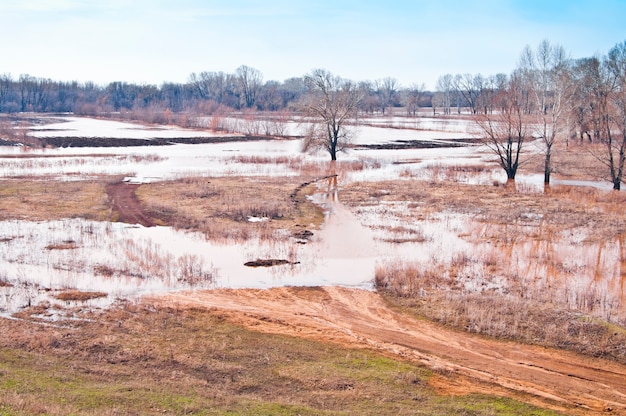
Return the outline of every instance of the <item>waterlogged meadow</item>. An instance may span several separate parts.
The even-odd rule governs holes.
[[[626,321],[623,236],[617,231],[607,237],[580,220],[573,225],[561,219],[554,225],[555,211],[545,212],[533,205],[525,212],[494,203],[492,209],[480,208],[485,190],[503,193],[504,176],[487,150],[473,142],[472,126],[465,120],[446,121],[430,118],[369,118],[357,129],[352,149],[335,165],[330,165],[325,154],[301,154],[300,122],[286,122],[283,132],[291,137],[274,140],[222,141],[214,143],[107,147],[74,147],[31,149],[8,147],[0,149],[0,177],[48,180],[52,190],[56,181],[79,181],[94,177],[123,177],[126,182],[151,185],[188,178],[218,178],[257,177],[269,183],[273,178],[291,178],[292,184],[323,178],[309,198],[326,213],[322,227],[311,226],[311,235],[305,242],[287,232],[250,232],[243,238],[215,239],[205,230],[185,231],[164,226],[148,227],[75,218],[50,221],[9,220],[0,222],[0,310],[7,314],[40,302],[63,303],[58,294],[69,289],[107,294],[88,301],[97,306],[147,293],[187,289],[333,285],[392,290],[399,295],[423,297],[439,295],[454,297],[484,294],[553,304],[623,325]],[[62,121],[43,125],[31,133],[36,137],[136,139],[218,137],[217,133],[168,127],[153,128],[112,121],[66,117]],[[544,194],[539,175],[531,171],[520,175],[515,193],[541,200]],[[595,199],[605,199],[598,211],[616,209],[604,195],[605,183],[556,177],[555,183],[574,185],[581,189],[600,188]],[[277,220],[257,209],[242,221],[263,223]],[[247,267],[245,263],[265,259],[282,260],[272,267]],[[442,193],[464,195],[466,200],[453,201]],[[173,207],[157,206],[165,212],[176,212]],[[583,219],[590,208],[582,207],[579,214]],[[205,219],[208,228],[220,221]],[[208,193],[198,192],[197,199],[208,198]],[[239,135],[220,131],[220,137]],[[416,146],[429,141],[437,146]],[[258,204],[273,205],[271,199]],[[572,200],[560,200],[563,207]]]

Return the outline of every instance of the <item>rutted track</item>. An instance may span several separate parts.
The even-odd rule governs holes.
[[[156,225],[155,221],[144,212],[139,201],[136,196],[135,192],[139,185],[120,182],[107,185],[106,190],[113,209],[119,216],[119,221],[134,224],[139,224],[147,227],[151,227]]]
[[[447,376],[436,378],[438,387],[458,393],[479,392],[509,396],[546,407],[576,414],[589,414],[604,412],[615,414],[626,414],[626,367],[617,363],[578,355],[564,351],[495,340],[451,330],[395,311],[375,292],[334,287],[321,288],[279,288],[268,290],[221,290],[168,294],[153,301],[181,306],[201,306],[217,310],[236,323],[264,332],[286,334],[356,347],[371,348],[396,356],[420,362]]]

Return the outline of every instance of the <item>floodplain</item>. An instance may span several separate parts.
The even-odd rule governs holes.
[[[333,163],[323,154],[303,154],[295,120],[284,127],[288,137],[274,139],[56,115],[31,129],[32,137],[60,146],[0,148],[0,309],[4,333],[11,334],[0,347],[3,358],[0,410],[9,414],[112,414],[126,408],[136,413],[255,414],[525,414],[626,412],[626,265],[624,196],[602,180],[602,168],[585,145],[573,142],[557,149],[553,185],[543,187],[540,148],[529,142],[517,182],[509,184],[488,150],[479,143],[468,120],[425,117],[374,117],[358,128],[350,150]],[[28,377],[39,365],[44,369],[36,382]],[[48,394],[45,404],[34,404],[42,390]]]

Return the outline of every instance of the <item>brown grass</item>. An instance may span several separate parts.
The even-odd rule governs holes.
[[[302,226],[306,228],[317,229],[324,219],[321,209],[303,197],[292,195],[301,182],[302,178],[259,178],[229,177],[227,178],[190,178],[182,180],[141,185],[137,191],[138,198],[155,217],[166,219],[166,223],[177,228],[196,230],[205,233],[210,239],[245,239],[257,236],[268,239],[281,239],[279,230],[301,230]],[[258,222],[250,222],[249,217],[261,217],[269,220]],[[309,185],[303,194],[313,191],[315,185]]]
[[[342,200],[356,209],[381,203],[403,202],[407,208],[386,213],[404,221],[408,227],[418,227],[421,220],[447,213],[464,214],[474,224],[467,233],[458,235],[473,244],[475,251],[458,253],[448,261],[437,259],[419,263],[409,261],[378,265],[375,285],[398,303],[412,308],[416,313],[447,325],[491,336],[565,348],[596,356],[606,356],[626,363],[626,317],[624,300],[596,284],[585,287],[567,287],[568,278],[576,278],[577,271],[561,261],[553,243],[572,230],[586,230],[582,244],[603,244],[609,241],[619,241],[622,248],[626,233],[626,213],[623,209],[626,193],[600,190],[582,187],[552,187],[546,193],[525,192],[505,187],[466,185],[451,182],[392,181],[387,182],[351,184],[342,191]],[[511,260],[523,249],[531,254],[527,260],[540,275],[536,276],[522,269]],[[467,288],[468,270],[475,271],[484,279]],[[626,254],[622,249],[620,262],[624,271]],[[543,279],[548,281],[544,284],[535,284]]]
[[[56,180],[51,181],[23,178],[19,179],[3,179],[0,185],[0,220],[23,219],[34,221],[41,221],[65,218],[82,218],[94,220],[108,220],[110,213],[109,206],[105,191],[106,179],[65,182]]]
[[[54,297],[60,300],[67,301],[85,301],[98,298],[107,297],[107,293],[104,292],[90,291],[66,290],[55,295]]]
[[[450,212],[470,215],[481,223],[490,224],[516,224],[534,218],[545,218],[551,227],[561,231],[583,226],[593,228],[593,238],[598,240],[616,238],[626,232],[626,211],[621,208],[626,201],[626,192],[608,192],[586,187],[552,187],[546,193],[519,192],[515,189],[485,185],[471,185],[445,181],[432,182],[408,180],[359,183],[350,184],[341,188],[341,201],[353,207],[376,205],[383,201],[388,202],[409,201],[410,212],[402,212],[403,217],[410,222],[433,213]]]

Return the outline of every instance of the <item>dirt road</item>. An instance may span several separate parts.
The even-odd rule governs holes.
[[[111,202],[113,210],[119,214],[119,221],[131,224],[139,224],[148,227],[156,225],[152,218],[147,215],[143,210],[136,196],[135,191],[139,185],[121,182],[107,185],[106,190],[108,196]]]
[[[200,306],[215,309],[234,322],[262,332],[292,335],[355,347],[372,348],[391,355],[419,362],[435,370],[438,376],[433,378],[433,386],[452,394],[478,392],[498,394],[573,414],[590,414],[602,412],[626,415],[626,366],[605,360],[586,357],[563,351],[489,339],[451,330],[429,322],[417,319],[394,310],[375,292],[335,287],[321,288],[279,288],[267,290],[218,290],[168,294],[149,301],[178,306]]]

